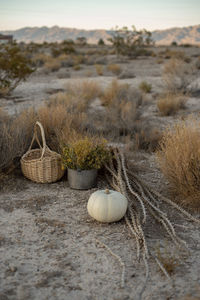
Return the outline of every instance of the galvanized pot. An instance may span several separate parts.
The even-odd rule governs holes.
[[[97,171],[96,169],[86,170],[78,170],[68,169],[68,178],[69,186],[74,189],[83,190],[92,188],[96,186],[97,180]]]

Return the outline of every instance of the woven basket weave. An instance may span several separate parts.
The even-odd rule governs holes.
[[[42,124],[40,122],[36,122],[34,129],[34,134],[29,148],[27,152],[22,156],[21,161],[21,168],[24,176],[31,180],[35,182],[42,183],[48,183],[55,182],[61,178],[64,174],[64,170],[62,169],[61,160],[61,156],[57,153],[50,150],[46,143],[44,131]],[[37,133],[37,127],[39,127],[41,132],[42,142],[43,145],[40,144]],[[32,144],[36,140],[40,148],[38,149],[32,149]]]

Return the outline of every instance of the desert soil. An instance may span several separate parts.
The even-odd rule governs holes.
[[[34,183],[23,177],[19,169],[0,181],[0,300],[77,300],[137,300],[145,278],[145,270],[142,259],[139,263],[136,259],[136,244],[123,219],[117,223],[105,224],[98,223],[87,214],[87,202],[92,192],[109,187],[103,178],[99,177],[97,188],[85,191],[70,190],[66,174],[61,181],[51,184],[40,184]],[[171,276],[171,283],[164,277],[153,260],[149,260],[150,272],[150,277],[143,296],[144,300],[191,299],[200,299],[200,235],[199,226],[183,218],[173,209],[163,206],[170,219],[174,223],[178,235],[187,242],[190,253],[186,255],[175,248],[160,225],[156,223],[149,217],[144,229],[149,247],[153,251],[167,257],[169,261],[174,260],[174,267]],[[165,117],[158,116],[155,97],[163,89],[163,83],[161,77],[162,65],[156,63],[154,58],[150,57],[121,64],[122,68],[130,68],[135,74],[135,78],[118,80],[136,86],[143,80],[152,84],[152,93],[148,96],[150,101],[143,112],[143,117],[147,118],[150,123],[161,128],[176,121],[178,117],[194,112],[198,114],[200,110],[200,95],[191,96],[188,101],[186,109],[175,116]],[[71,71],[71,78],[59,78],[58,73],[44,74],[39,70],[25,82],[19,85],[9,99],[1,99],[1,106],[10,114],[14,114],[27,107],[39,105],[52,94],[64,89],[65,82],[85,79],[83,70],[77,71]],[[138,152],[135,157],[138,173],[149,185],[168,196],[169,192],[168,185],[159,170],[153,153]],[[121,288],[120,284],[121,276],[121,267],[118,261],[104,248],[99,244],[98,240],[104,243],[116,254],[120,256],[125,265],[125,287]],[[88,79],[96,80],[105,86],[112,82],[113,76],[95,76]],[[199,73],[193,84],[200,87]],[[91,66],[86,66],[84,71],[88,71]]]

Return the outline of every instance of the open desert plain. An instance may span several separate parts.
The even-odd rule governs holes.
[[[193,187],[186,192],[183,188],[176,188],[184,176],[176,172],[179,162],[174,164],[175,179],[171,180],[173,171],[173,161],[164,161],[161,143],[169,127],[176,131],[175,124],[179,124],[180,131],[199,122],[200,104],[200,47],[191,45],[151,46],[134,56],[117,54],[110,45],[66,44],[62,43],[19,44],[20,49],[31,59],[34,71],[9,94],[3,89],[0,98],[0,201],[0,300],[139,300],[196,300],[200,299],[200,204],[200,194]],[[98,173],[97,187],[87,190],[70,189],[66,169],[64,175],[59,181],[52,183],[36,183],[24,177],[20,167],[20,158],[27,151],[32,139],[35,121],[40,121],[43,125],[48,146],[53,150],[62,154],[62,142],[66,143],[71,140],[72,136],[97,135],[106,139],[109,146],[121,153],[125,159],[126,168],[135,175],[136,184],[132,181],[133,194],[126,181],[124,187],[129,193],[131,211],[127,211],[127,217],[113,223],[101,223],[92,218],[87,211],[87,203],[91,194],[98,190],[113,189],[124,190],[119,181],[120,171],[116,176],[102,168]],[[181,149],[178,159],[186,160],[184,167],[189,163],[185,154],[192,145],[197,143],[199,135],[190,140],[190,133],[187,138],[174,142],[174,151]],[[194,157],[189,167],[195,184],[186,178],[182,185],[199,186],[200,174],[200,162]],[[190,215],[176,208],[176,204],[186,210]],[[135,217],[134,206],[138,212]],[[165,167],[167,162],[170,170]]]

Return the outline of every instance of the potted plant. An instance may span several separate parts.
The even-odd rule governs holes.
[[[62,159],[63,167],[68,169],[68,179],[70,187],[76,189],[88,189],[93,187],[96,185],[98,168],[99,170],[103,165],[105,163],[110,160],[111,154],[109,149],[108,149],[106,140],[101,138],[91,137],[84,137],[64,145],[62,151]]]

